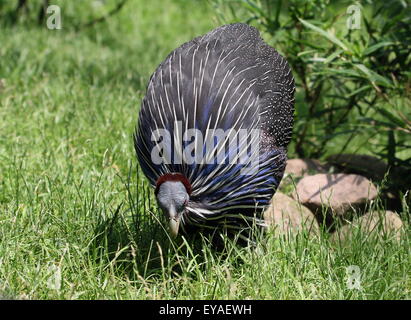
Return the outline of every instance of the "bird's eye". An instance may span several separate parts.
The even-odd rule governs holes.
[[[184,202],[184,206],[187,206],[188,204],[188,200],[187,198]]]

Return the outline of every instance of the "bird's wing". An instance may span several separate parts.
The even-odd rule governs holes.
[[[160,65],[150,79],[140,113],[138,130],[136,136],[136,148],[139,158],[152,181],[165,170],[194,174],[194,179],[199,173],[199,166],[189,168],[178,163],[160,167],[151,164],[148,156],[155,143],[151,141],[151,134],[155,129],[165,128],[177,136],[188,129],[199,129],[206,140],[207,129],[237,130],[242,128],[249,129],[256,128],[261,129],[270,148],[285,148],[290,139],[293,120],[293,105],[294,83],[291,71],[285,59],[275,50],[263,42],[257,29],[240,23],[220,27],[203,36],[196,38],[173,51]],[[180,120],[183,126],[176,130],[175,120]],[[179,148],[170,141],[173,153]]]

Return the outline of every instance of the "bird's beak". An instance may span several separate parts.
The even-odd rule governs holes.
[[[170,233],[173,238],[175,238],[178,234],[181,216],[180,214],[176,212],[175,208],[171,208],[169,212],[169,221]]]
[[[180,222],[180,218],[179,217],[175,219],[171,218],[169,222],[170,229],[170,233],[173,238],[176,238],[178,234],[179,226]]]

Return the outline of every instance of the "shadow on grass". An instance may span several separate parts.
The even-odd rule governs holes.
[[[133,280],[164,277],[165,273],[169,277],[185,275],[193,279],[197,279],[197,272],[202,271],[209,267],[208,262],[211,260],[220,263],[228,258],[234,265],[242,264],[241,255],[238,255],[238,251],[245,247],[245,242],[241,239],[231,237],[225,234],[215,232],[206,234],[199,232],[171,239],[166,231],[162,221],[146,219],[137,221],[131,217],[129,209],[124,210],[120,204],[110,218],[102,219],[95,228],[94,242],[90,247],[90,252],[97,264],[102,264],[107,268],[113,268],[116,274]]]
[[[161,233],[161,225],[156,225],[147,220],[134,225],[132,214],[129,209],[124,210],[120,204],[110,218],[101,218],[94,231],[95,236],[93,244],[90,247],[90,252],[97,263],[101,263],[106,266],[114,269],[117,273],[125,275],[131,279],[137,278],[140,276],[144,278],[160,273],[164,263],[162,256],[169,251],[172,244],[168,238]]]

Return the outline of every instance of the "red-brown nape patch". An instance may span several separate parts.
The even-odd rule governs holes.
[[[155,194],[157,195],[159,188],[161,184],[167,181],[180,181],[185,187],[188,194],[189,196],[191,193],[191,185],[189,181],[185,176],[180,173],[167,173],[158,178],[156,185]]]

